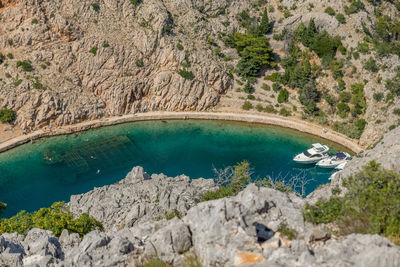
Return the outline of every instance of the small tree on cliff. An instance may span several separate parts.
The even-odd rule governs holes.
[[[268,34],[271,30],[271,26],[269,21],[267,9],[264,9],[264,11],[262,15],[261,22],[258,29],[260,35]]]

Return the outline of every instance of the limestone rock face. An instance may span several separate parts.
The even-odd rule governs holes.
[[[190,210],[184,219],[190,226],[191,231],[193,235],[193,244],[197,255],[201,255],[204,266],[227,265],[232,265],[237,252],[262,254],[263,250],[261,244],[273,237],[276,231],[284,224],[298,232],[299,236],[303,235],[305,231],[305,224],[300,208],[302,204],[301,200],[293,196],[294,201],[285,194],[279,192],[268,188],[262,188],[258,189],[255,185],[250,185],[236,197],[212,201],[202,203]]]
[[[30,128],[36,128],[51,122],[56,125],[72,124],[83,120],[130,113],[156,108],[160,110],[204,110],[216,105],[220,94],[224,93],[231,85],[225,66],[214,59],[208,51],[196,50],[202,41],[183,35],[178,39],[184,49],[179,50],[176,46],[178,42],[173,24],[196,23],[195,13],[187,1],[183,4],[173,1],[149,0],[136,6],[128,0],[116,1],[103,0],[98,2],[73,0],[59,1],[28,0],[10,1],[0,1],[0,7],[5,6],[5,10],[0,10],[0,51],[3,55],[12,54],[12,58],[8,59],[7,75],[1,70],[0,78],[5,82],[0,85],[0,105],[15,109],[18,113],[17,124]],[[177,73],[182,69],[186,69],[194,74],[194,80],[186,79]],[[182,20],[173,20],[171,10],[187,13]],[[29,61],[33,69],[27,71],[17,65],[17,61]],[[202,35],[210,31],[209,26],[202,29]]]
[[[198,203],[200,195],[209,190],[216,190],[217,187],[212,179],[205,179],[201,178],[192,180],[186,176],[180,176],[173,178],[169,178],[162,174],[158,175],[154,174],[150,177],[141,167],[135,167],[125,178],[116,184],[97,188],[85,194],[72,196],[68,204],[72,213],[78,216],[83,213],[87,213],[102,223],[106,229],[115,230],[140,224],[157,219],[163,219],[167,213],[178,211],[181,215],[185,215],[189,209]]]

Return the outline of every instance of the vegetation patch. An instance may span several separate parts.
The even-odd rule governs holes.
[[[359,119],[349,122],[335,122],[333,125],[333,129],[336,131],[344,134],[351,138],[355,139],[359,139],[361,136],[364,130],[367,123],[364,119]]]
[[[234,166],[234,170],[231,176],[226,181],[222,181],[222,183],[217,191],[209,191],[204,194],[200,197],[201,201],[205,201],[218,199],[237,195],[250,181],[251,177],[250,168],[250,164],[246,161],[244,161]]]
[[[0,219],[0,235],[5,232],[10,233],[17,232],[24,235],[33,228],[38,228],[51,231],[58,237],[60,236],[62,231],[66,229],[70,232],[78,233],[81,237],[91,231],[96,229],[103,230],[101,223],[92,218],[86,213],[83,214],[75,219],[72,213],[69,211],[64,202],[56,202],[49,208],[42,208],[36,212],[30,213],[23,211],[20,212],[16,215],[8,219]]]
[[[242,106],[242,109],[245,110],[249,110],[253,108],[253,104],[252,106],[251,102],[247,101],[246,100]]]
[[[292,240],[296,238],[298,234],[296,230],[289,228],[287,224],[285,223],[283,223],[279,229],[276,231],[279,232],[285,236],[290,240]]]
[[[0,109],[0,122],[5,123],[9,123],[15,120],[16,116],[16,112],[14,110],[5,108],[1,108],[3,109]]]
[[[26,60],[22,61],[17,61],[16,66],[17,68],[21,68],[24,72],[30,72],[34,70],[34,67],[33,69],[31,62],[29,60]]]
[[[93,47],[88,51],[94,55],[96,55],[98,50],[98,48],[99,47],[95,46]]]
[[[392,171],[382,169],[378,163],[371,161],[368,165],[364,166],[363,170],[347,179],[343,182],[343,186],[348,190],[343,197],[333,196],[328,200],[320,200],[314,205],[306,205],[304,211],[304,216],[306,220],[315,224],[322,223],[334,223],[338,226],[339,234],[347,235],[352,233],[375,234],[379,234],[394,240],[400,240],[400,215],[399,211],[400,201],[400,175]]]
[[[179,70],[179,75],[185,79],[189,80],[193,80],[195,77],[192,71],[188,71],[184,69]]]
[[[97,12],[101,9],[100,8],[99,4],[95,3],[92,3],[91,6],[94,11]]]

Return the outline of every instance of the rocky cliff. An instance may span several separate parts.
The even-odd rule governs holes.
[[[279,59],[286,57],[293,32],[303,21],[306,25],[313,19],[318,30],[325,30],[332,35],[338,35],[347,51],[344,55],[337,53],[336,58],[342,65],[338,73],[343,76],[339,90],[332,68],[321,63],[321,59],[314,54],[310,60],[322,68],[322,74],[314,81],[321,96],[332,96],[327,100],[321,97],[318,107],[324,114],[322,123],[335,122],[352,123],[352,118],[336,112],[330,101],[337,101],[344,86],[351,95],[351,83],[365,83],[365,99],[367,106],[361,117],[368,122],[360,141],[365,146],[374,143],[390,126],[398,124],[398,117],[391,115],[400,105],[399,98],[385,87],[385,81],[396,76],[396,69],[400,62],[395,52],[381,54],[374,50],[371,36],[386,30],[394,43],[397,39],[396,30],[398,12],[395,5],[386,1],[373,4],[365,1],[359,9],[360,4],[351,5],[346,1],[255,1],[235,0],[201,1],[177,0],[113,1],[105,0],[87,1],[68,0],[58,1],[28,0],[0,0],[0,106],[15,110],[18,116],[15,123],[23,128],[36,129],[48,124],[57,125],[73,124],[81,121],[154,109],[171,111],[219,109],[241,110],[245,97],[260,111],[268,104],[291,111],[292,115],[301,117],[305,107],[299,102],[298,91],[287,87],[291,96],[286,104],[278,101],[276,92],[263,90],[273,83],[264,80],[261,73],[253,85],[253,96],[249,97],[241,88],[245,80],[233,71],[240,58],[236,50],[226,45],[223,40],[229,34],[235,31],[246,32],[245,22],[259,20],[262,12],[266,7],[273,30],[267,34],[278,64],[277,69],[267,69],[267,74],[284,71]],[[362,67],[370,57],[376,58],[377,69],[369,70]],[[334,13],[346,14],[344,23],[325,11],[327,7],[332,8]],[[378,23],[383,13],[393,20],[383,25]],[[279,37],[283,30],[290,34]],[[359,53],[360,42],[365,49]],[[317,123],[321,119],[309,117]]]
[[[375,235],[360,235],[355,234],[339,238],[331,238],[329,233],[304,221],[301,209],[306,201],[296,196],[284,193],[268,188],[259,188],[252,184],[236,196],[197,204],[196,195],[207,189],[214,188],[212,182],[202,179],[189,182],[185,177],[167,178],[158,175],[148,176],[141,167],[136,167],[119,184],[96,189],[86,194],[71,197],[70,208],[77,215],[86,210],[106,226],[106,232],[92,231],[81,239],[78,234],[70,233],[65,229],[58,239],[49,231],[32,229],[25,237],[16,233],[0,235],[0,266],[134,266],[143,260],[157,257],[176,266],[182,264],[189,255],[195,255],[203,266],[373,266],[398,266],[400,262],[400,249],[385,238]],[[165,213],[177,209],[184,215],[167,220],[163,217]],[[160,177],[169,181],[160,184]],[[168,183],[173,183],[177,188],[168,187]],[[293,236],[287,238],[289,228]],[[145,203],[153,203],[151,208]],[[156,201],[158,193],[161,197]],[[143,196],[148,193],[149,198]]]

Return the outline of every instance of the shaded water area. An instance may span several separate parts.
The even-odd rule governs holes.
[[[169,176],[184,174],[192,178],[210,178],[214,176],[212,169],[233,165],[244,160],[249,161],[254,170],[253,178],[257,179],[269,175],[287,180],[294,175],[305,175],[307,179],[314,179],[306,188],[307,193],[313,191],[318,185],[327,183],[332,171],[312,166],[307,167],[295,164],[292,160],[293,156],[305,150],[314,142],[322,142],[329,145],[333,151],[343,149],[333,144],[314,137],[290,130],[254,124],[217,121],[187,120],[172,120],[168,121],[158,121],[136,122],[101,128],[75,134],[42,139],[16,148],[10,151],[0,154],[0,201],[8,204],[7,208],[3,213],[3,217],[9,217],[21,210],[33,211],[50,205],[56,201],[69,201],[70,195],[82,193],[104,185],[114,183],[125,177],[132,167],[140,165],[149,173],[163,173]]]

